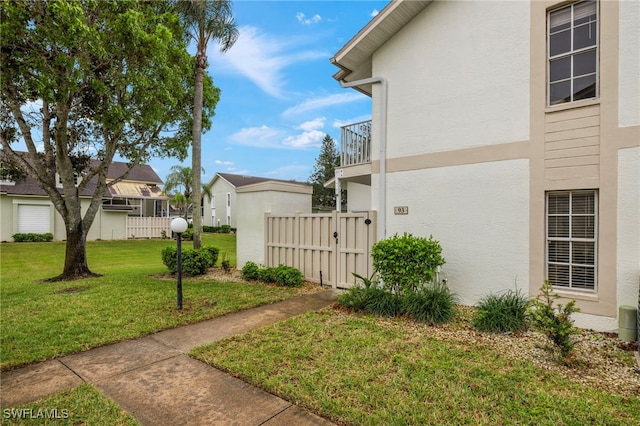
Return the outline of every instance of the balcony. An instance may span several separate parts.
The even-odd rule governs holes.
[[[348,125],[341,127],[341,139],[340,162],[340,166],[344,167],[371,163],[371,120]]]

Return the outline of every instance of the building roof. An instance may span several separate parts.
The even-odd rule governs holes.
[[[217,173],[212,179],[208,185],[212,185],[217,178],[221,178],[225,180],[229,183],[236,188],[239,188],[260,183],[269,182],[277,182],[293,184],[300,185],[308,186],[311,184],[304,182],[299,182],[291,180],[284,180],[260,177],[249,176],[243,175],[239,175],[224,173]]]
[[[341,69],[332,76],[338,81],[349,82],[372,77],[372,55],[378,49],[430,4],[433,0],[393,0],[350,40],[330,59],[331,63]],[[357,89],[371,97],[371,85],[361,85]]]
[[[167,199],[166,195],[155,185],[164,183],[150,165],[138,165],[132,169],[127,178],[123,181],[107,189],[104,198],[122,197],[139,198],[160,198]],[[47,197],[46,193],[38,184],[36,180],[29,176],[13,183],[0,182],[0,192],[9,195],[42,196]],[[107,174],[107,182],[121,177],[126,171],[129,164],[122,162],[112,162],[109,167]],[[95,178],[86,185],[86,186],[80,194],[81,197],[89,197],[93,195],[96,187]]]

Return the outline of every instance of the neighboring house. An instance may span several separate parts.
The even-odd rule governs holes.
[[[340,71],[333,76],[345,87],[351,87],[372,97],[372,128],[360,125],[343,127],[341,166],[336,172],[336,186],[349,191],[349,209],[378,209],[378,240],[403,231],[440,240],[446,262],[443,269],[452,290],[460,296],[462,304],[476,304],[484,295],[517,288],[534,297],[546,279],[565,300],[576,299],[582,312],[574,315],[577,325],[602,330],[616,330],[619,306],[637,304],[640,270],[640,9],[639,1],[525,1],[503,2],[467,1],[393,1],[331,58]]]
[[[133,168],[127,179],[109,187],[103,199],[103,203],[88,234],[88,240],[105,239],[124,239],[131,236],[128,217],[156,217],[167,216],[169,205],[168,198],[158,186],[163,183],[153,169],[147,165],[141,165]],[[64,240],[66,235],[64,222],[46,194],[30,176],[17,181],[0,181],[0,214],[1,220],[0,241],[12,241],[12,235],[16,233],[52,233],[55,240]],[[127,163],[113,162],[108,169],[107,183],[123,175],[127,168]],[[90,181],[81,195],[83,212],[87,209],[96,184]],[[141,235],[140,223],[135,230]]]
[[[306,188],[310,184],[291,181],[249,176],[224,173],[216,173],[215,175],[207,185],[211,191],[211,196],[204,196],[202,204],[202,223],[206,226],[215,226],[228,225],[234,228],[238,228],[238,214],[241,210],[237,206],[237,193],[242,189],[248,192],[270,191],[274,188],[278,188],[282,189],[286,187],[293,188]]]

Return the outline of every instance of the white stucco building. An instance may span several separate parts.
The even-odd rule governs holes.
[[[405,232],[433,237],[441,242],[449,284],[465,304],[474,304],[487,293],[519,288],[533,297],[547,278],[562,297],[577,300],[581,313],[574,315],[579,326],[603,330],[616,330],[619,305],[637,305],[640,270],[640,4],[636,1],[393,1],[331,58],[339,70],[333,78],[372,97],[372,119],[370,128],[344,126],[342,141],[342,163],[336,174],[338,186],[349,190],[349,208],[378,210],[378,239]]]

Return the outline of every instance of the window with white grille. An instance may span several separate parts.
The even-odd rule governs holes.
[[[596,0],[589,0],[572,4],[549,12],[547,25],[548,61],[548,105],[553,105],[597,97],[598,63],[598,4]]]
[[[588,290],[595,291],[596,287],[597,266],[597,192],[592,190],[579,190],[575,191],[556,191],[547,193],[546,210],[547,222],[546,226],[547,256],[547,278],[553,286],[581,290]]]

